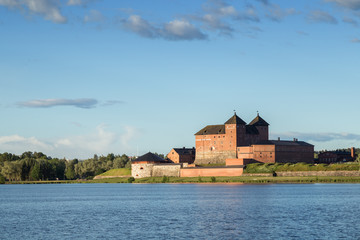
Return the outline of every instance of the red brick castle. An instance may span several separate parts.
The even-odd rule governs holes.
[[[251,162],[263,162],[267,163],[282,162],[306,162],[313,163],[314,154],[314,146],[296,139],[292,141],[269,140],[269,124],[258,115],[248,124],[235,114],[230,119],[223,124],[219,125],[208,125],[195,134],[195,141],[196,149],[195,164],[210,164],[225,163],[226,159],[242,159],[243,164]]]

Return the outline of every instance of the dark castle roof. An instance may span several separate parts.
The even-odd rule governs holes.
[[[314,145],[301,141],[292,141],[274,140],[267,140],[263,141],[260,141],[252,145],[270,145],[287,146],[312,146]]]
[[[224,123],[227,124],[237,124],[246,125],[246,121],[245,123],[241,118],[239,118],[236,114],[235,112],[234,116],[232,116],[229,120]]]
[[[259,115],[258,113],[257,117],[254,118],[249,124],[249,125],[256,126],[269,126],[269,125],[264,119],[259,116]]]
[[[196,133],[195,135],[201,135],[218,134],[225,134],[225,125],[209,125],[205,127]]]
[[[150,152],[149,152],[131,161],[136,162],[141,162],[145,161],[150,162],[165,162],[165,160],[158,156]]]
[[[173,148],[175,152],[179,154],[180,155],[191,155],[195,154],[195,148]]]
[[[269,124],[263,119],[258,114],[256,118],[252,120],[253,121],[249,124],[247,126],[245,121],[244,121],[240,118],[235,113],[231,118],[226,121],[224,125],[209,125],[205,127],[196,133],[194,134],[197,135],[206,135],[221,134],[225,134],[225,125],[227,124],[231,124],[246,125],[246,133],[249,134],[253,134],[255,135],[260,133],[256,127],[257,126],[268,126]]]

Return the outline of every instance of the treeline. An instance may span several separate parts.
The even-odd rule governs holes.
[[[126,154],[120,155],[109,154],[106,156],[100,156],[94,155],[94,157],[81,161],[77,159],[69,160],[64,159],[52,158],[40,152],[26,152],[20,155],[17,155],[9,153],[4,153],[0,154],[0,180],[4,178],[10,181],[26,181],[49,180],[65,180],[82,179],[91,178],[96,175],[100,174],[111,169],[120,168],[131,168],[131,160]]]

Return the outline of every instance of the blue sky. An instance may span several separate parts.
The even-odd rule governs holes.
[[[283,139],[297,138],[314,144],[316,150],[343,148],[360,145],[359,112],[358,107],[360,44],[360,0],[246,0],[233,1],[209,0],[123,0],[119,1],[101,0],[0,0],[0,109],[1,113],[0,152],[21,153],[25,151],[41,151],[53,157],[85,158],[108,153],[136,155],[149,151],[167,154],[172,147],[194,147],[194,133],[206,125],[223,123],[232,116],[234,109],[244,121],[249,122],[256,116],[256,110],[270,125],[270,135],[274,140],[279,136]]]

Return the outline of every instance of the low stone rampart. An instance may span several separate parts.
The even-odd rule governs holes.
[[[297,177],[316,176],[338,176],[351,177],[360,176],[360,171],[296,171],[292,172],[291,171],[287,172],[276,172],[276,175],[280,177]]]
[[[180,169],[180,177],[195,177],[202,176],[200,177],[220,176],[241,176],[243,172],[243,168],[241,167],[236,167],[238,168],[232,167],[233,168],[228,167],[218,168],[202,168],[198,167],[200,168],[184,168]]]
[[[178,177],[180,176],[180,172],[181,164],[163,164],[159,165],[155,165],[153,166],[152,175],[154,177],[171,176]]]

